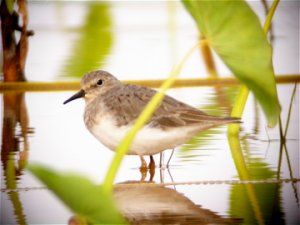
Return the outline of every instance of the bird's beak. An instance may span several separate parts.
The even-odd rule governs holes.
[[[81,89],[80,91],[75,94],[65,101],[64,100],[63,104],[67,104],[69,102],[74,100],[85,96],[85,91]]]

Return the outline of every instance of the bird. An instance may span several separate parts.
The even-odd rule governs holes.
[[[84,119],[85,126],[95,138],[112,151],[116,150],[121,141],[134,124],[136,120],[147,104],[156,93],[156,90],[141,86],[132,84],[124,83],[108,72],[103,70],[98,70],[89,72],[83,76],[80,84],[81,89],[62,103],[66,104],[76,99],[84,98],[85,102]],[[148,168],[144,156],[150,155],[150,160],[153,164],[153,155],[160,153],[168,149],[172,149],[185,143],[199,133],[213,127],[231,123],[240,123],[240,118],[212,116],[196,108],[178,100],[166,94],[162,101],[146,124],[140,130],[128,150],[127,155],[140,155],[141,163],[141,168]]]

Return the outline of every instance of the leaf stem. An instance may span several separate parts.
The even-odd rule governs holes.
[[[122,140],[116,151],[115,157],[114,158],[106,175],[103,186],[104,190],[111,192],[113,186],[113,182],[115,178],[119,167],[124,156],[127,152],[135,137],[138,132],[144,125],[155,111],[159,104],[163,100],[166,90],[170,88],[176,79],[180,72],[182,67],[188,58],[194,50],[198,48],[199,44],[199,43],[189,50],[180,62],[171,72],[169,77],[162,85],[159,90],[148,103],[145,108],[139,116],[135,123]]]
[[[245,85],[241,85],[240,90],[234,105],[232,109],[231,116],[234,117],[241,117],[243,113],[247,100],[249,94],[249,90]],[[228,129],[228,134],[231,135],[238,134],[238,133],[240,129],[240,124],[229,124]]]
[[[204,63],[206,67],[206,69],[210,78],[214,78],[218,77],[218,75],[217,71],[213,57],[212,52],[210,48],[210,44],[208,40],[204,37],[200,37],[200,49],[203,57]]]
[[[291,115],[292,109],[293,104],[292,104],[294,99],[297,87],[297,83],[295,83],[291,98],[289,108],[287,119],[286,125],[284,133],[284,138],[286,138],[290,122]]]
[[[271,25],[272,19],[274,15],[276,9],[278,5],[280,0],[274,0],[274,1],[267,15],[264,25],[263,29],[266,34],[267,34],[268,31]]]

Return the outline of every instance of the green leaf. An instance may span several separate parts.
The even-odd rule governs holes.
[[[113,201],[112,196],[105,192],[103,188],[94,184],[90,181],[84,177],[74,174],[61,174],[43,166],[35,165],[28,166],[28,170],[47,186],[50,190],[54,192],[58,198],[62,201],[75,213],[88,219],[91,223],[96,224],[126,224],[125,221],[117,210],[115,206]]]
[[[257,17],[245,1],[239,0],[234,1],[230,0],[216,1],[203,1],[183,0],[183,3],[194,19],[201,33],[209,42],[211,46],[231,70],[237,78],[243,82],[253,93],[260,103],[271,126],[276,124],[280,111],[280,107],[278,99],[272,61],[272,49],[263,30]]]
[[[12,14],[13,13],[15,0],[5,0],[7,8],[10,14]]]

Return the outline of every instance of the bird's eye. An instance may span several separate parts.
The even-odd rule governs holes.
[[[101,79],[97,81],[97,85],[100,86],[103,84],[103,80]]]

